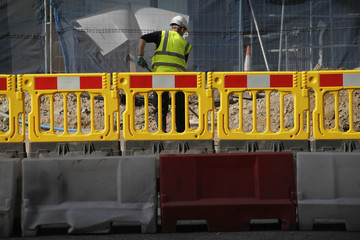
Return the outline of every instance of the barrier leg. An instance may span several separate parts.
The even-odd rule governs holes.
[[[360,224],[359,217],[352,216],[348,216],[345,218],[345,222],[347,231],[360,231]]]
[[[289,218],[291,219],[286,218],[282,218],[284,219],[281,219],[281,224],[282,230],[296,230],[296,221],[295,223],[291,220],[296,218]]]
[[[245,231],[250,229],[250,219],[243,218],[239,218],[242,216],[237,216],[233,215],[235,216],[226,216],[222,217],[216,216],[215,217],[206,219],[208,227],[208,231],[212,232],[227,231],[240,231],[244,230]]]
[[[80,228],[82,227],[76,227],[72,226],[68,229],[68,233],[71,234],[95,234],[106,233],[110,232],[111,228],[111,223],[109,222],[104,222],[106,223],[102,223],[94,225],[93,225],[90,227],[86,227]]]
[[[22,229],[22,236],[25,237],[34,237],[36,236],[38,231],[36,227],[35,229]]]
[[[0,210],[0,238],[6,237],[10,237],[12,235],[13,229],[13,215],[12,217],[8,216],[1,216],[2,212]],[[8,215],[10,215],[9,213]]]
[[[300,217],[299,222],[299,230],[307,231],[311,231],[313,228],[313,218],[311,217],[302,217],[304,216]]]
[[[282,231],[283,230],[296,230],[297,226],[296,221],[296,210],[292,207],[294,206],[288,206],[283,208],[282,215],[281,213],[279,217],[278,215],[279,221],[281,224]],[[280,209],[279,211],[281,211]]]
[[[141,224],[141,232],[144,233],[156,233],[157,227],[157,221],[156,214],[155,214],[151,221],[147,224]]]
[[[162,232],[170,233],[171,232],[176,232],[176,228],[177,220],[176,218],[163,217],[162,215]]]

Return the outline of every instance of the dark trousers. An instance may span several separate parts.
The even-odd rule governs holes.
[[[185,130],[185,94],[182,92],[177,92],[175,95],[175,118],[176,128],[177,132],[184,132]],[[166,117],[168,112],[169,98],[169,92],[163,92],[161,97],[162,107],[161,119],[162,123],[162,131],[166,133]],[[153,97],[154,115],[157,124],[158,126],[158,94],[154,91]]]
[[[182,92],[177,92],[175,95],[175,108],[176,124],[176,128],[177,132],[184,132],[185,130],[185,94]]]

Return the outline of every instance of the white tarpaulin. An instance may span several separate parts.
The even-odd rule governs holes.
[[[76,21],[80,26],[77,30],[84,30],[98,46],[101,50],[101,54],[105,55],[129,40],[135,40],[137,41],[142,34],[149,33],[155,31],[165,30],[169,29],[169,24],[172,18],[177,15],[183,15],[189,22],[189,16],[166,10],[138,5],[136,4],[130,4],[126,5],[123,5],[119,8],[115,10],[110,10],[93,15],[78,19]]]

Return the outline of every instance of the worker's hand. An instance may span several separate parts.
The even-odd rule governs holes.
[[[138,56],[137,65],[138,65],[144,68],[148,67],[148,65],[146,61],[142,56]]]

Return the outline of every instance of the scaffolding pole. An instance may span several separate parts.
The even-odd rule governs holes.
[[[52,73],[52,69],[53,69],[52,65],[53,61],[51,60],[53,60],[52,56],[53,56],[52,52],[53,48],[52,39],[53,41],[52,36],[52,27],[53,29],[52,24],[53,21],[52,16],[52,8],[50,2],[49,5],[49,13],[50,17],[49,22],[50,35],[49,39],[50,41],[49,46],[50,44],[49,53],[49,58],[50,56],[49,61],[50,73]]]
[[[283,32],[283,28],[284,12],[285,0],[282,0],[282,7],[281,18],[280,35],[279,50],[278,67],[278,71],[282,70],[281,69],[281,65],[282,49],[282,42]]]
[[[44,9],[44,59],[45,64],[44,69],[45,67],[44,72],[47,73],[52,73],[52,46],[52,20],[53,22],[52,15],[52,9],[50,5],[49,0],[45,0],[43,1]],[[48,19],[48,12],[49,14],[49,22]]]
[[[241,0],[239,2],[239,71],[243,71],[244,70],[243,65],[243,43],[243,39],[242,28],[243,30],[242,21],[242,7],[243,1]]]
[[[44,4],[44,35],[44,42],[45,40],[44,47],[44,56],[45,64],[44,69],[46,75],[47,72],[47,63],[48,59],[47,54],[48,49],[47,38],[47,2],[48,1],[44,0],[43,4]]]
[[[251,0],[248,0],[250,7],[250,8],[254,22],[256,29],[259,40],[260,45],[262,52],[265,63],[265,64],[267,71],[270,71],[269,68],[265,52],[262,41],[259,29],[257,22],[252,5]]]

